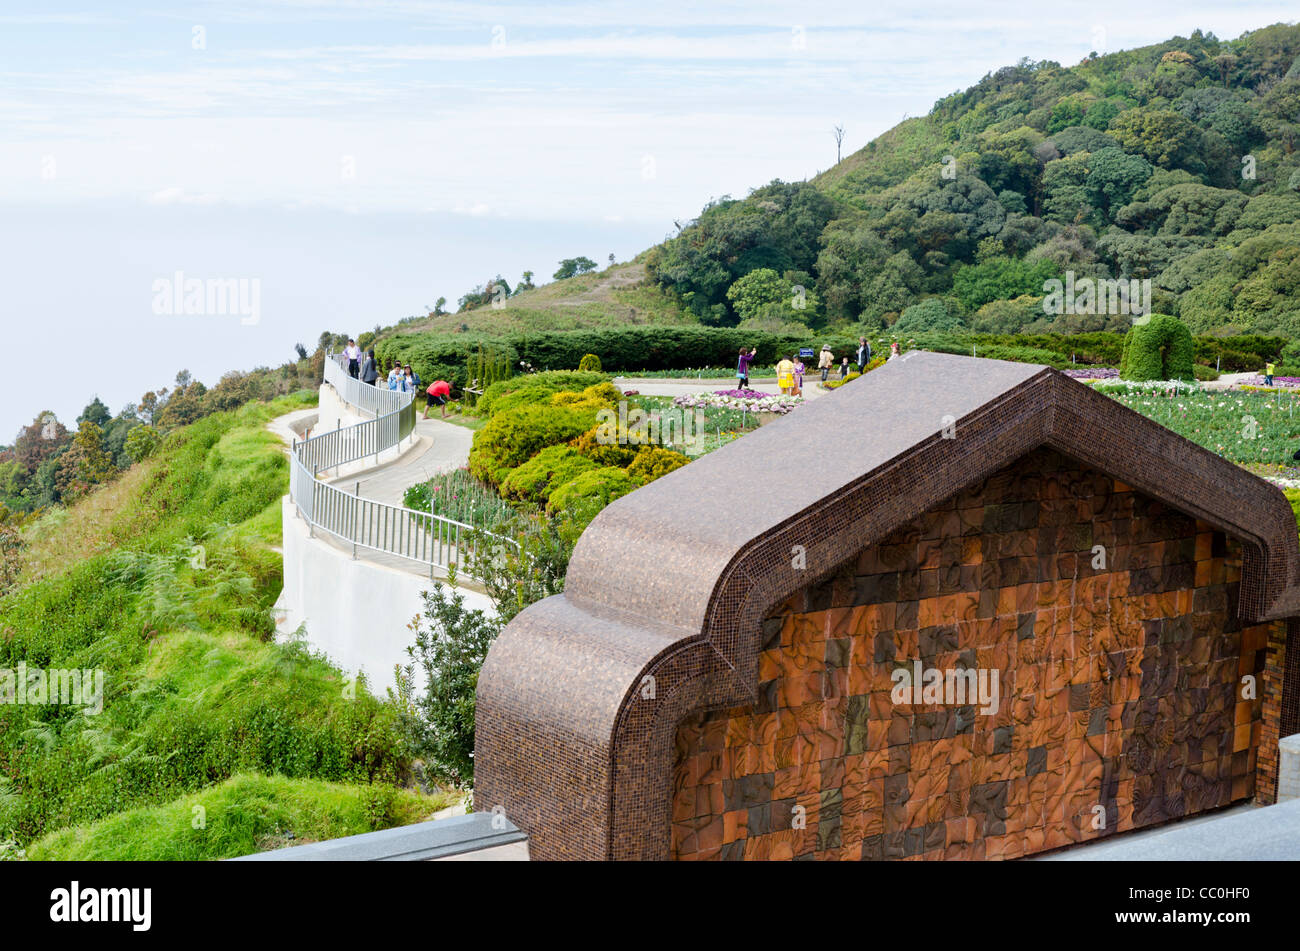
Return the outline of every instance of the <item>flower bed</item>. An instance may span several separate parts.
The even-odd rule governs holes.
[[[673,406],[685,408],[712,408],[738,410],[753,413],[765,413],[786,414],[803,402],[803,397],[768,394],[748,389],[734,389],[680,396],[673,399]]]
[[[1079,380],[1117,380],[1119,376],[1119,369],[1111,367],[1093,367],[1091,368],[1073,368],[1060,371],[1066,375]]]
[[[1273,376],[1273,387],[1291,388],[1300,387],[1300,378],[1293,377]],[[1238,381],[1240,385],[1246,386],[1263,387],[1266,385],[1263,375],[1257,375],[1252,377],[1244,378]]]
[[[1179,393],[1190,393],[1201,389],[1201,384],[1195,381],[1179,380],[1126,381],[1115,379],[1098,380],[1094,385],[1098,391],[1111,394],[1124,393],[1155,393],[1166,394],[1170,392]]]

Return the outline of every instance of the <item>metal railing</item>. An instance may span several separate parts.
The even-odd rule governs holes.
[[[368,385],[349,376],[340,355],[326,354],[324,378],[346,403],[373,417],[358,424],[330,431],[294,443],[291,457],[290,498],[312,530],[319,529],[350,545],[355,559],[359,548],[392,555],[444,570],[455,564],[465,574],[464,566],[474,555],[469,539],[474,527],[446,517],[360,497],[358,485],[352,494],[320,480],[321,473],[395,448],[415,430],[415,394]],[[514,540],[483,532],[489,538],[515,547]]]

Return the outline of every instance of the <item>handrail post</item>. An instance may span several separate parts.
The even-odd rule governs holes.
[[[359,488],[360,482],[356,481],[354,491],[354,500],[353,505],[351,538],[352,544],[352,559],[356,561],[357,555],[357,520],[359,505]]]

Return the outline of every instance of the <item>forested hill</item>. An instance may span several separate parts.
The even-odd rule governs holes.
[[[996,333],[1116,329],[1129,323],[1127,314],[1044,313],[1044,281],[1053,278],[1151,279],[1155,311],[1180,316],[1194,333],[1300,333],[1300,26],[1273,25],[1227,41],[1199,32],[1145,48],[1088,58],[1077,65],[1022,61],[938,102],[928,116],[905,121],[818,177],[803,183],[772,182],[743,199],[714,201],[678,235],[644,255],[648,276],[703,323],[783,330],[799,325],[892,329],[893,333],[968,329]]]

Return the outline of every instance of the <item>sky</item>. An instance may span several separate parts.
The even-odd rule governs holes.
[[[526,268],[546,279],[565,256],[625,260],[674,231],[715,197],[739,197],[771,179],[803,180],[835,163],[834,125],[845,127],[845,155],[908,116],[924,115],[936,100],[1024,57],[1063,63],[1203,30],[1225,38],[1296,16],[1294,5],[1266,0],[1015,3],[928,0],[924,3],[438,2],[419,0],[200,0],[188,3],[40,0],[0,0],[0,322],[8,339],[0,392],[0,444],[46,409],[69,424],[94,395],[115,411],[187,370],[211,386],[228,370],[281,364],[325,330],[357,334],[426,311],[440,295],[451,301],[499,273],[513,283]],[[174,288],[203,289],[189,305]]]

